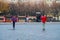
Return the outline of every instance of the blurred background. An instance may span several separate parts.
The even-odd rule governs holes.
[[[47,22],[60,22],[60,0],[0,0],[0,22],[11,22],[11,16],[17,16],[18,20],[18,22],[25,22],[26,15],[29,15],[29,22],[37,22],[37,21],[35,20],[40,19],[40,15],[44,15],[43,14],[47,16]],[[38,21],[38,23],[39,22],[41,21]]]

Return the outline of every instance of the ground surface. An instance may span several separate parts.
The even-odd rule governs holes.
[[[53,23],[55,22],[52,23],[51,21],[50,23],[46,23],[46,27],[45,25],[46,30],[44,31],[42,31],[42,23],[16,23],[16,27],[15,30],[13,30],[12,25],[12,23],[0,23],[0,40],[60,40],[60,23],[58,22]]]

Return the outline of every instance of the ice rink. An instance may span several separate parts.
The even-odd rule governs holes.
[[[43,31],[42,30],[42,23],[41,22],[39,23],[34,22],[30,23],[16,23],[16,27],[14,31],[13,29],[12,26],[12,23],[0,23],[0,40],[60,40],[60,22],[52,22],[54,23],[50,22],[51,23],[48,22],[46,23],[45,28],[47,30]]]

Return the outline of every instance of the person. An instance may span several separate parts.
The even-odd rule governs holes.
[[[3,22],[6,22],[6,18],[7,17],[3,16]]]
[[[29,22],[29,16],[26,16],[26,22]]]
[[[15,27],[15,22],[17,22],[17,20],[16,16],[12,16],[13,28],[14,31]]]
[[[45,24],[47,19],[48,18],[44,15],[41,16],[41,21],[43,24],[43,31],[45,31]]]
[[[37,14],[39,15],[36,15],[36,22],[41,22],[41,14]]]

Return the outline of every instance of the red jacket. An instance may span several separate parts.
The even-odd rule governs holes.
[[[41,16],[41,20],[44,24],[46,21],[47,17],[45,16]]]

